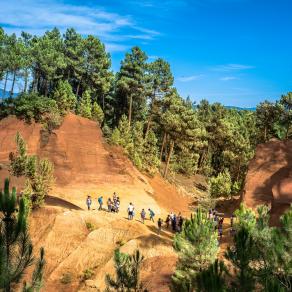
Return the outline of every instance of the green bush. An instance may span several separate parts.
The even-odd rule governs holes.
[[[101,125],[104,119],[104,114],[100,106],[95,102],[94,102],[92,106],[92,119],[96,121]]]
[[[72,281],[72,274],[68,272],[64,274],[63,274],[60,280],[61,283],[65,285],[70,284]]]
[[[21,94],[14,100],[15,114],[17,117],[25,119],[28,123],[34,120],[37,122],[42,122],[44,115],[50,113],[54,112],[58,112],[58,109],[56,101],[52,99],[46,97],[40,96],[36,93],[32,93],[34,92],[28,94],[24,93]]]
[[[86,226],[88,230],[89,232],[90,230],[90,232],[94,230],[95,228],[94,224],[93,224],[90,222],[86,222]]]
[[[232,184],[230,173],[226,170],[222,171],[224,172],[218,173],[220,174],[216,177],[212,177],[210,180],[210,188],[211,196],[214,197],[218,197],[222,196],[227,197],[229,196],[231,192],[231,188]]]
[[[92,269],[88,268],[89,269],[84,270],[82,276],[82,280],[84,281],[90,279],[91,279],[94,274],[94,271]]]

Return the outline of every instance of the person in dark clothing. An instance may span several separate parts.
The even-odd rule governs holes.
[[[168,230],[170,221],[171,220],[170,215],[168,215],[165,222],[166,223],[166,227]]]
[[[178,222],[178,231],[181,232],[182,231],[183,221],[184,220],[182,216],[180,216]]]
[[[146,217],[146,213],[144,209],[143,208],[140,214],[141,216],[141,221],[144,225],[144,223]]]
[[[162,224],[163,222],[161,218],[159,218],[157,223],[158,225],[158,234],[160,235],[162,227]]]
[[[176,215],[174,215],[171,223],[172,227],[172,229],[175,233],[176,230],[176,228],[177,220]]]

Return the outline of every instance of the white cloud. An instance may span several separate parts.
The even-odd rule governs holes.
[[[116,13],[109,12],[105,9],[101,7],[94,7],[82,5],[65,4],[61,2],[46,0],[41,1],[25,0],[10,0],[2,3],[1,9],[5,12],[5,16],[1,20],[2,25],[7,33],[14,33],[19,34],[23,30],[38,35],[42,34],[47,30],[57,27],[62,32],[71,27],[75,28],[80,34],[85,35],[92,34],[101,38],[104,42],[108,43],[107,48],[115,51],[122,50],[128,46],[124,43],[131,39],[150,40],[159,35],[159,32],[138,26],[132,17],[128,15],[123,15]]]
[[[204,75],[201,74],[199,75],[183,76],[178,78],[178,81],[183,82],[188,82],[192,81],[197,80],[203,77]]]
[[[221,71],[225,72],[232,71],[239,71],[252,69],[256,68],[254,66],[241,64],[227,64],[225,65],[219,65],[212,68],[210,68],[214,71]]]
[[[234,76],[226,76],[219,79],[222,81],[226,81],[237,80],[238,78]]]

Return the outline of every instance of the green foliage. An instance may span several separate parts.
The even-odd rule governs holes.
[[[142,152],[143,162],[142,169],[152,175],[156,172],[160,164],[160,161],[158,157],[157,139],[154,132],[151,129],[148,134],[147,138],[143,145],[143,154]]]
[[[67,273],[63,274],[60,280],[60,281],[63,285],[67,285],[71,283],[72,281],[72,274],[70,273]]]
[[[228,273],[227,269],[223,262],[216,259],[214,263],[209,266],[209,268],[203,271],[197,275],[196,279],[198,290],[198,291],[205,292],[225,292],[227,291],[227,287],[225,282],[225,278]]]
[[[48,195],[54,181],[54,175],[53,177],[54,169],[53,164],[47,159],[39,159],[36,157],[31,160],[31,168],[34,169],[30,176],[26,175],[27,178],[23,192],[24,197],[28,199],[31,204],[31,208],[36,208],[42,206],[44,202],[45,196]]]
[[[0,227],[0,288],[7,292],[11,290],[11,285],[20,281],[23,277],[25,271],[33,262],[33,249],[28,230],[27,214],[26,209],[25,202],[22,197],[19,201],[19,205],[17,205],[16,192],[14,187],[10,193],[9,186],[9,180],[6,178],[4,185],[4,189],[0,191],[0,218],[1,222]],[[25,284],[23,291],[39,291],[41,286],[43,274],[44,262],[44,250],[41,248],[40,257],[37,263],[32,277],[32,281],[31,285]]]
[[[40,96],[36,93],[28,93],[30,94],[23,93],[18,96],[14,101],[14,111],[15,115],[26,120],[26,121],[30,122],[34,120],[37,122],[42,122],[45,114],[54,112],[58,112],[58,108],[56,102],[51,99],[46,97]]]
[[[94,272],[91,268],[87,268],[89,269],[84,270],[82,276],[82,280],[85,281],[92,278],[94,274]]]
[[[11,152],[9,156],[10,162],[10,171],[14,176],[19,177],[25,175],[26,171],[27,161],[27,147],[25,142],[19,132],[18,131],[15,138],[16,146],[16,153]]]
[[[35,268],[32,275],[32,280],[30,284],[24,282],[23,292],[38,292],[41,290],[43,283],[43,278],[45,262],[44,255],[44,250],[42,247],[40,250],[40,257],[37,262],[35,266]]]
[[[132,121],[135,121],[143,119],[145,115],[146,111],[146,94],[147,96],[146,87],[147,82],[146,73],[146,63],[147,57],[145,53],[138,47],[133,47],[130,53],[127,53],[124,60],[122,61],[120,70],[117,75],[116,88],[116,101],[118,106],[116,108],[118,118],[120,118],[123,114],[127,114],[130,125]]]
[[[237,273],[236,280],[233,285],[236,287],[236,291],[253,291],[255,285],[255,281],[252,270],[251,265],[253,258],[254,245],[254,241],[247,228],[241,227],[237,232],[234,237],[234,247],[228,248],[226,255],[226,258],[231,261],[235,268]]]
[[[98,122],[100,126],[103,122],[104,118],[104,114],[101,108],[97,103],[98,102],[94,102],[92,106],[92,119]]]
[[[94,230],[95,228],[94,224],[90,222],[86,222],[86,229],[87,227],[88,231],[90,231],[90,232]]]
[[[76,97],[73,93],[72,88],[68,81],[59,81],[56,88],[53,93],[53,98],[56,102],[60,113],[64,115],[70,111],[74,111],[76,107],[77,101]]]
[[[120,292],[127,291],[129,292],[134,291],[146,291],[142,288],[142,284],[140,282],[140,273],[141,265],[144,259],[139,250],[136,250],[132,255],[121,253],[118,248],[115,252],[114,257],[116,276],[115,281],[108,273],[106,276],[107,291],[112,291],[111,287],[116,291],[122,291]]]
[[[218,197],[223,196],[227,197],[230,195],[231,191],[232,184],[230,175],[227,169],[223,171],[225,172],[219,173],[217,177],[212,177],[210,180],[210,191],[212,196],[214,197]]]
[[[215,261],[218,252],[218,248],[217,234],[215,228],[214,222],[208,219],[207,214],[200,209],[190,217],[192,219],[186,219],[185,223],[184,223],[182,232],[175,235],[174,242],[174,246],[179,256],[175,273],[172,278],[172,291],[192,291],[196,285],[196,278],[199,272],[207,268]]]
[[[77,113],[81,116],[85,118],[91,119],[92,115],[91,98],[90,93],[89,91],[85,91],[80,100],[77,107]]]
[[[27,149],[25,141],[18,132],[16,135],[16,144],[17,148],[16,153],[10,153],[10,170],[13,176],[24,176],[26,179],[25,187],[23,193],[24,197],[27,201],[30,208],[38,207],[42,205],[45,197],[50,190],[54,181],[54,175],[53,177],[54,169],[53,164],[47,159],[40,159],[36,156],[32,155],[32,156],[27,155]]]

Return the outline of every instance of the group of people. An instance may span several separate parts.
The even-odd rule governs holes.
[[[182,229],[184,219],[183,218],[180,212],[177,216],[175,213],[171,212],[167,217],[165,221],[166,225],[166,227],[168,230],[170,226],[173,232],[180,232]]]
[[[107,202],[108,212],[113,212],[118,213],[120,208],[120,199],[114,191],[113,198],[111,199],[112,198],[108,198]]]
[[[184,220],[180,212],[177,216],[175,213],[171,212],[171,213],[167,215],[165,222],[166,229],[170,228],[174,232],[181,232]],[[216,223],[216,227],[215,227],[218,231],[218,236],[221,241],[223,234],[223,229],[224,217],[220,217],[218,213],[215,209],[209,209],[208,218]],[[114,212],[118,213],[120,208],[120,199],[114,191],[113,198],[108,198],[107,203],[107,208],[108,212]],[[128,214],[128,219],[133,220],[135,213],[135,208],[132,202],[128,206],[127,210]],[[147,214],[145,209],[143,208],[140,213],[141,222],[144,224]],[[234,220],[235,216],[232,214],[230,221],[231,227],[230,232],[232,236],[234,233]],[[150,221],[154,222],[155,214],[152,209],[148,208],[149,218]],[[160,217],[157,221],[158,233],[159,235],[162,229],[163,221]],[[91,210],[92,200],[91,196],[88,195],[86,202],[89,211]],[[98,210],[103,210],[103,196],[98,197],[98,202],[99,206]]]
[[[215,228],[218,230],[218,236],[220,240],[222,239],[223,235],[223,229],[224,217],[220,217],[218,213],[215,209],[209,209],[209,212],[208,217],[210,220],[214,220],[214,221],[216,224]],[[233,236],[235,233],[234,224],[235,216],[233,213],[230,218],[230,234]]]
[[[108,212],[114,212],[118,213],[120,208],[120,199],[114,191],[113,198],[108,198],[107,203],[107,208]],[[91,196],[89,195],[88,195],[86,200],[86,204],[88,208],[88,210],[91,210],[92,200]],[[99,204],[98,210],[103,210],[103,196],[99,196],[98,199],[98,206]]]

